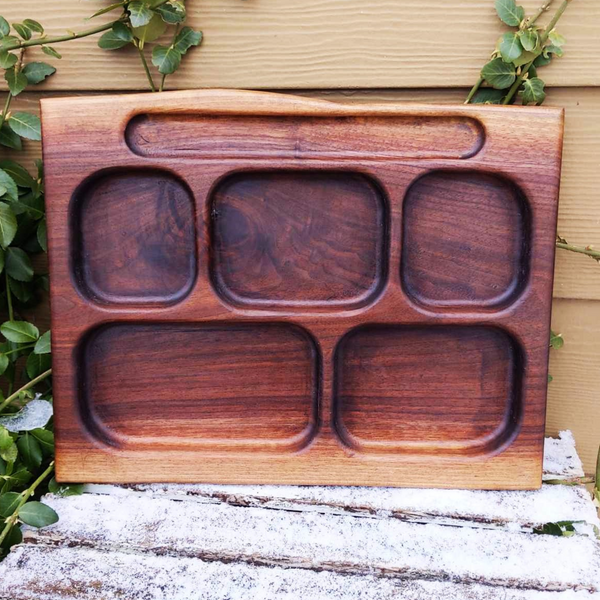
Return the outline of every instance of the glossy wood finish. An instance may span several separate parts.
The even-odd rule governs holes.
[[[506,488],[531,488],[540,485],[547,371],[549,316],[562,136],[562,111],[556,109],[401,105],[343,105],[261,93],[214,91],[103,98],[42,101],[48,201],[56,397],[57,473],[60,480],[253,482]],[[517,141],[535,133],[547,151],[542,155]]]

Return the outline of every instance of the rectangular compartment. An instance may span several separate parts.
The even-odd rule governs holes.
[[[486,327],[455,327],[441,326],[395,327],[368,325],[350,332],[341,342],[336,353],[336,372],[335,421],[337,430],[348,445],[360,452],[419,454],[458,454],[475,455],[496,452],[517,434],[521,414],[519,373],[522,367],[522,357],[514,342],[503,331]]]
[[[227,450],[248,446],[264,449],[296,450],[307,443],[314,431],[317,405],[317,355],[312,339],[298,327],[276,324],[151,324],[121,324],[101,327],[88,336],[81,351],[78,368],[81,378],[81,419],[99,441],[119,448],[178,447],[198,447],[210,445]]]

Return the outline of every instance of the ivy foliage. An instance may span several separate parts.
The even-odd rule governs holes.
[[[552,0],[547,1],[534,15],[527,17],[524,8],[516,3],[516,0],[496,0],[495,5],[497,16],[511,31],[504,33],[497,42],[496,47],[489,60],[481,70],[480,79],[467,98],[467,102],[491,104],[513,104],[518,100],[524,105],[541,105],[546,97],[545,84],[538,74],[538,70],[563,55],[564,37],[556,31],[555,26],[571,0],[564,0],[547,27],[538,26],[538,20],[550,7]]]
[[[157,90],[145,53],[146,45],[154,42],[151,53],[151,63],[156,69],[161,77],[158,89],[162,91],[167,76],[173,74],[180,66],[183,58],[190,48],[200,45],[203,33],[183,24],[187,15],[184,3],[180,0],[134,0],[134,1],[115,3],[95,13],[93,17],[113,11],[121,11],[121,17],[98,39],[98,45],[105,50],[116,50],[130,46],[137,48],[152,91]],[[173,30],[169,43],[154,43],[165,34],[170,26]]]

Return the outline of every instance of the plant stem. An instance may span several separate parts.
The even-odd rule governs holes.
[[[114,24],[119,21],[123,21],[126,17],[121,17],[121,18],[90,29],[79,32],[74,32],[60,36],[52,37],[44,37],[27,40],[20,40],[19,42],[4,46],[2,50],[10,51],[15,49],[41,45],[46,45],[78,39],[97,34],[111,29]],[[171,0],[162,0],[154,4],[152,8],[155,9]]]
[[[540,48],[542,48],[547,40],[550,33],[554,28],[559,20],[562,16],[572,0],[563,0],[561,5],[546,28],[545,29],[540,37]],[[517,78],[501,104],[505,105],[509,104],[519,89],[526,75],[533,65],[536,59],[535,58],[522,68],[521,74]]]
[[[9,277],[7,272],[5,269],[5,280],[8,309],[9,320],[12,321],[14,320],[14,313],[12,303],[12,295],[10,290],[9,281]]]
[[[10,395],[0,405],[0,413],[13,401],[18,398],[19,394],[24,391],[34,386],[48,377],[52,374],[52,369],[48,369],[48,370],[38,376],[25,384],[21,388]]]
[[[566,250],[577,253],[586,255],[600,262],[600,252],[587,247],[576,246],[566,242],[558,241],[556,243],[556,247],[561,249]]]
[[[136,47],[140,56],[141,61],[147,78],[152,92],[156,92],[157,91],[145,57],[143,49],[139,43],[135,43]]]
[[[0,129],[4,125],[13,96],[9,91],[8,93],[3,110],[2,114],[0,116]]]
[[[594,496],[600,503],[600,446],[598,446],[598,458],[596,461],[596,481],[594,484]]]
[[[594,477],[579,477],[581,478],[565,479],[561,479],[547,480],[542,482],[546,485],[557,485],[574,486],[587,484],[596,482]]]
[[[15,524],[18,518],[18,514],[20,509],[35,492],[37,488],[43,481],[54,469],[54,461],[52,461],[46,469],[34,482],[28,489],[22,492],[22,496],[15,510],[9,518],[5,522],[5,526],[0,536],[0,546],[4,541]]]
[[[484,78],[480,77],[469,93],[464,103],[465,104],[469,104],[484,82]]]
[[[32,348],[36,345],[34,344],[31,344],[23,346],[20,347],[7,352],[2,353],[6,356],[7,356],[16,352],[19,352],[26,349]]]
[[[542,14],[543,14],[548,10],[550,6],[553,2],[553,0],[547,0],[538,10],[531,18],[531,19],[527,21],[527,25],[530,26],[535,24]]]
[[[81,38],[96,34],[111,29],[113,25],[116,21],[112,21],[103,25],[77,33],[75,32],[61,36],[51,37],[45,37],[22,41],[4,47],[5,50],[9,51],[14,49],[41,45],[45,45],[63,42]]]

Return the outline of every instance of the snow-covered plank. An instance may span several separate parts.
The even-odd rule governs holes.
[[[109,553],[83,548],[21,547],[14,551],[0,566],[0,600],[60,600],[78,598],[89,600],[362,600],[402,599],[407,600],[437,599],[444,600],[599,600],[600,594],[591,594],[585,590],[556,592],[512,589],[486,585],[407,579],[384,578],[371,575],[357,576],[292,568],[264,567],[246,564],[226,564],[179,557]]]
[[[32,543],[89,545],[106,550],[160,554],[166,553],[226,562],[234,561],[356,574],[373,573],[396,577],[415,577],[471,583],[482,582],[510,587],[557,590],[575,589],[600,590],[600,547],[594,538],[580,535],[569,538],[536,535],[509,531],[410,523],[394,519],[358,518],[348,515],[296,512],[219,504],[205,504],[139,495],[114,496],[87,494],[79,497],[62,498],[50,497],[46,500],[62,517],[58,523],[45,529],[26,532],[26,541]]]
[[[559,431],[559,438],[546,438],[544,447],[543,476],[543,480],[556,479],[568,479],[582,477],[584,476],[583,466],[576,449],[575,439],[571,431]]]
[[[256,486],[191,484],[187,485],[167,484],[138,484],[125,487],[102,485],[88,485],[87,490],[92,493],[116,495],[140,492],[156,497],[208,503],[226,503],[238,506],[259,506],[271,509],[323,512],[397,518],[422,523],[433,522],[478,527],[506,527],[527,530],[545,523],[560,521],[584,521],[593,526],[600,527],[600,521],[584,487],[553,486],[548,485],[531,492],[463,490],[438,490],[395,488],[305,486]],[[572,433],[561,431],[559,439],[546,439],[544,470],[548,480],[583,476],[582,466],[577,454]]]
[[[582,521],[600,527],[600,522],[586,490],[582,487],[545,485],[539,490],[528,492],[489,492],[473,490],[434,490],[399,488],[338,487],[304,486],[245,486],[153,484],[126,488],[103,485],[87,485],[87,490],[96,494],[129,495],[142,492],[148,496],[206,503],[225,503],[237,506],[251,506],[294,511],[310,511],[337,514],[351,513],[356,516],[390,517],[422,523],[432,522],[477,527],[507,527],[528,530],[548,522],[565,521]]]

